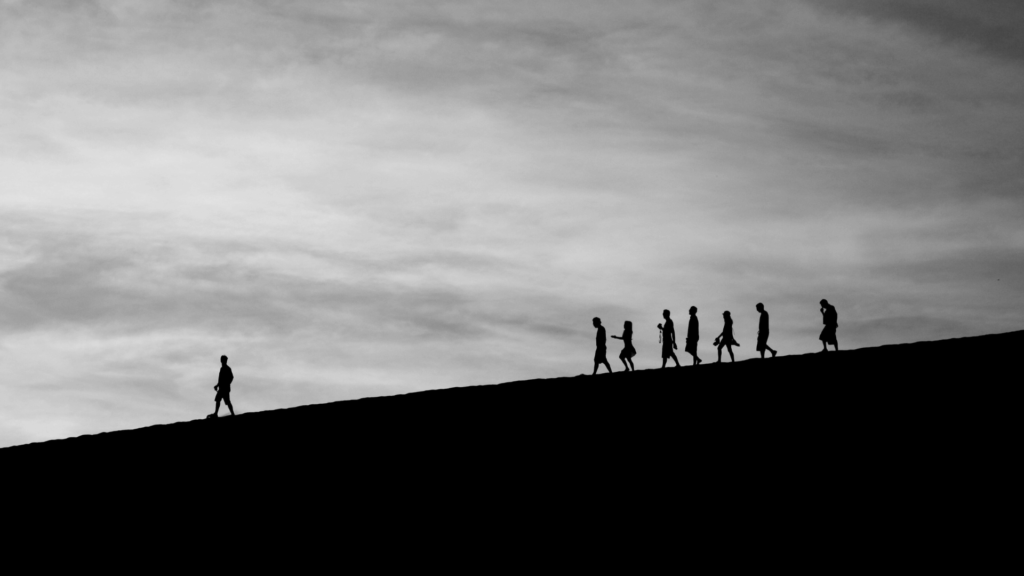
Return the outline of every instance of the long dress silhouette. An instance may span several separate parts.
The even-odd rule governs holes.
[[[697,350],[699,338],[699,322],[696,314],[698,309],[692,306],[689,310],[690,318],[688,324],[685,346],[685,352],[689,353],[693,358],[693,365],[699,365],[702,361],[697,354]]]
[[[607,368],[609,373],[613,372],[607,360],[606,337],[606,330],[601,324],[600,318],[595,317],[593,320],[594,327],[597,328],[596,341],[596,350],[594,358],[594,368],[593,375],[596,375],[599,365],[604,364]]]

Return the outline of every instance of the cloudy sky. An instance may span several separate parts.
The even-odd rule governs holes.
[[[234,403],[248,411],[452,386],[590,373],[595,315],[617,334],[625,319],[635,323],[638,369],[660,366],[656,326],[665,307],[683,324],[688,306],[699,306],[705,360],[725,309],[734,312],[739,358],[752,357],[758,300],[772,313],[772,344],[785,355],[816,351],[822,296],[838,306],[842,348],[1024,329],[1024,5],[1015,0],[456,1],[0,0],[0,446],[199,417],[211,411],[220,354],[228,354],[235,371]]]

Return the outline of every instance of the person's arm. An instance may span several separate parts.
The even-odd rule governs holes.
[[[609,336],[614,339],[623,339],[622,337],[614,335]]]

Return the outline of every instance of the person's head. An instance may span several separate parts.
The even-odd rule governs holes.
[[[598,327],[601,325],[601,321],[600,318],[596,317],[594,317],[593,320],[593,325],[594,327]]]
[[[630,321],[625,321],[624,324],[624,329],[627,330],[632,330],[632,322]]]
[[[724,311],[723,313],[723,317],[727,318],[725,319],[730,319],[731,317],[731,315],[729,311]]]
[[[670,316],[670,311],[666,309],[666,310],[663,311],[663,318],[665,318],[667,320]]]
[[[691,306],[689,309],[689,313],[690,315],[694,315],[696,314],[698,310],[696,306]]]
[[[820,299],[820,305],[823,307],[827,307],[829,304],[827,300],[826,299],[822,299],[821,301]]]
[[[228,358],[226,355],[222,355],[220,358],[222,365],[226,365]]]
[[[764,307],[763,303],[757,303],[755,307],[758,312],[762,312],[764,311]]]

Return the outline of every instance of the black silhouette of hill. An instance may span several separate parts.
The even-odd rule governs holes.
[[[698,366],[448,389],[245,414],[0,449],[0,463],[17,506],[97,507],[107,514],[157,514],[160,518],[197,517],[216,513],[282,526],[334,521],[369,527],[373,522],[417,518],[428,525],[457,516],[465,529],[529,521],[531,533],[551,531],[553,526],[591,522],[616,529],[650,530],[655,519],[706,531],[751,530],[773,535],[799,524],[805,537],[826,527],[871,525],[872,534],[893,539],[909,524],[960,530],[1002,506],[1003,490],[1016,475],[1019,371],[1018,351],[1024,346],[1024,332]],[[650,538],[682,538],[677,526]]]

